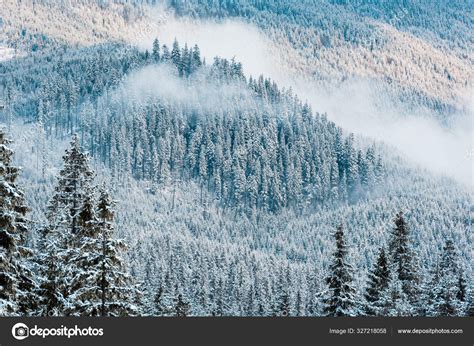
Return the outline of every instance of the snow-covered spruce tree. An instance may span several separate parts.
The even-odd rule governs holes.
[[[100,264],[100,274],[101,310],[102,316],[136,315],[139,308],[136,304],[142,294],[134,283],[131,276],[127,273],[127,269],[121,255],[127,248],[123,240],[114,238],[114,217],[113,202],[105,189],[101,189],[97,209],[98,224],[102,256]]]
[[[289,295],[285,290],[284,288],[280,287],[280,289],[279,289],[281,293],[277,301],[277,305],[275,308],[275,316],[285,317],[290,316],[290,299]]]
[[[156,37],[154,41],[153,40],[152,53],[152,57],[155,62],[159,62],[160,60],[160,46],[159,41]]]
[[[70,287],[71,291],[68,300],[68,314],[83,316],[123,316],[134,315],[138,314],[138,308],[135,304],[140,293],[127,272],[120,253],[126,249],[125,243],[121,240],[113,238],[114,229],[113,224],[114,213],[113,204],[107,191],[102,189],[96,207],[92,191],[87,195],[79,215],[78,224],[81,233],[78,246],[74,250],[74,256],[70,259],[75,268],[81,269],[71,279]]]
[[[390,316],[394,317],[405,316],[409,316],[415,314],[415,310],[414,306],[410,303],[406,294],[403,289],[401,281],[396,278],[392,276],[389,280],[388,287],[382,292],[380,296],[379,301],[378,315],[383,316]]]
[[[178,68],[179,68],[181,60],[181,54],[178,41],[175,39],[173,43],[173,46],[171,52],[171,60],[174,65]]]
[[[463,314],[464,306],[464,301],[459,299],[458,296],[462,299],[462,289],[459,284],[460,272],[457,255],[454,247],[454,243],[450,240],[447,240],[442,252],[440,262],[438,280],[433,288],[434,294],[433,310],[437,316],[454,316]]]
[[[68,252],[69,256],[70,272],[65,275],[69,276],[68,283],[68,295],[66,300],[65,315],[87,315],[97,316],[98,314],[96,294],[97,286],[93,280],[89,280],[97,271],[99,264],[99,255],[97,249],[98,228],[95,207],[94,194],[91,188],[87,188],[83,204],[79,212],[77,222],[77,227],[79,231],[76,237],[79,239],[70,248]]]
[[[458,279],[458,288],[456,296],[457,300],[458,298],[459,308],[459,315],[468,315],[469,305],[469,304],[473,302],[469,302],[469,294],[467,285],[463,273],[460,273]]]
[[[77,257],[77,250],[83,226],[78,223],[80,213],[86,199],[90,193],[93,173],[89,166],[89,156],[81,150],[78,136],[74,135],[70,147],[63,156],[64,166],[60,172],[54,194],[48,207],[47,215],[49,224],[44,229],[39,256],[41,282],[40,293],[41,297],[39,309],[40,314],[58,316],[62,316],[70,309],[68,299],[71,292],[71,278],[76,277],[81,270],[71,259]]]
[[[385,254],[385,250],[381,247],[377,261],[373,269],[369,275],[369,280],[368,285],[365,296],[366,301],[365,312],[368,315],[376,315],[381,306],[380,305],[380,301],[381,297],[387,289],[389,285],[390,279],[390,271],[388,266],[388,262]]]
[[[55,188],[55,192],[48,207],[48,217],[50,224],[50,228],[65,230],[67,229],[71,234],[71,240],[78,240],[74,237],[78,232],[78,222],[79,212],[90,190],[93,177],[93,172],[89,166],[89,156],[82,151],[78,137],[75,133],[72,140],[70,149],[66,150],[66,153],[63,157],[64,163],[64,167],[59,173],[57,186]]]
[[[324,312],[327,316],[354,316],[358,314],[357,305],[355,298],[355,289],[352,285],[354,269],[348,258],[348,252],[344,237],[343,226],[339,225],[335,233],[336,245],[336,250],[333,255],[333,261],[329,268],[331,274],[325,279],[328,286],[328,295],[324,301],[325,305]]]
[[[422,277],[422,281],[420,284],[421,297],[420,299],[423,303],[423,305],[419,312],[423,316],[437,316],[436,308],[434,303],[436,298],[434,288],[438,284],[440,276],[439,265],[439,261],[438,261],[430,267]]]
[[[298,289],[296,294],[295,305],[295,315],[298,316],[304,316],[305,314],[304,308],[303,299],[302,295],[301,290]]]
[[[155,294],[153,296],[153,309],[151,315],[154,316],[162,316],[165,314],[166,310],[166,306],[164,306],[163,297],[164,299],[164,290],[162,286],[160,286],[157,290]]]
[[[187,317],[189,313],[190,308],[190,304],[184,300],[182,293],[178,293],[175,299],[175,316],[180,317]]]
[[[275,295],[273,312],[274,316],[286,317],[291,315],[291,298],[289,290],[289,287],[291,287],[291,270],[288,265],[285,269],[281,268],[281,269],[278,279],[279,280],[277,288],[274,294]]]
[[[396,214],[394,221],[395,226],[392,230],[389,244],[389,248],[393,278],[401,281],[403,291],[411,303],[415,305],[419,305],[419,282],[414,253],[410,243],[410,234],[408,226],[402,211]]]
[[[19,172],[19,168],[12,166],[13,151],[7,146],[10,142],[6,137],[4,132],[0,129],[0,316],[19,315],[30,315],[34,311],[37,299],[34,294],[36,284],[31,267],[32,250],[28,248],[26,243],[29,229],[29,222],[26,216],[28,209],[23,192],[17,187],[16,182]]]
[[[68,288],[66,280],[66,269],[64,266],[68,254],[65,246],[66,240],[60,232],[52,236],[49,229],[46,227],[40,230],[40,237],[39,250],[36,257],[36,261],[38,262],[40,275],[39,279],[38,298],[39,296],[37,314],[43,316],[62,316],[66,305],[65,294]]]

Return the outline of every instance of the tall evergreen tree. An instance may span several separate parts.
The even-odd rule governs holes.
[[[69,261],[72,277],[69,278],[68,283],[69,294],[67,300],[66,315],[76,315],[95,316],[99,314],[98,312],[96,298],[97,285],[94,281],[94,275],[98,269],[99,255],[96,246],[96,241],[98,237],[97,217],[96,216],[94,195],[91,189],[89,189],[85,198],[78,217],[78,227],[81,233],[77,235],[78,241],[69,249]]]
[[[182,293],[178,293],[175,299],[175,316],[180,317],[187,317],[189,314],[190,304],[184,300]]]
[[[458,279],[458,283],[457,288],[458,288],[456,296],[459,306],[459,315],[464,315],[468,314],[469,306],[469,301],[468,297],[469,297],[466,281],[463,274],[461,273],[460,272]]]
[[[63,157],[64,163],[64,167],[59,173],[57,185],[55,188],[55,192],[48,207],[48,217],[51,229],[67,229],[71,234],[71,241],[73,241],[78,232],[78,221],[79,213],[88,192],[91,188],[93,173],[89,166],[89,156],[82,151],[79,141],[79,137],[75,134],[72,139],[71,146]]]
[[[136,300],[140,293],[133,283],[130,275],[126,272],[126,268],[120,254],[126,247],[123,241],[113,238],[113,221],[114,215],[113,204],[107,192],[102,190],[96,207],[92,192],[85,200],[83,207],[80,213],[79,222],[83,230],[79,245],[72,260],[77,268],[82,268],[71,280],[71,292],[69,299],[70,314],[86,316],[121,316],[134,315],[138,314],[138,308],[135,304]]]
[[[100,194],[97,209],[99,235],[101,242],[100,282],[101,302],[101,316],[137,315],[139,307],[135,304],[141,295],[141,293],[133,282],[132,278],[127,272],[126,267],[121,255],[127,248],[123,240],[114,238],[114,225],[113,227],[114,216],[113,203],[107,191],[103,189]]]
[[[162,48],[162,50],[161,61],[166,62],[168,62],[171,58],[169,49],[167,45],[163,45]]]
[[[388,286],[381,294],[379,300],[379,315],[384,316],[391,316],[395,317],[408,316],[415,314],[415,308],[413,304],[411,304],[406,294],[403,289],[401,281],[394,277],[391,277],[389,281]]]
[[[163,300],[164,296],[164,290],[162,286],[160,286],[157,291],[153,296],[153,306],[152,315],[155,316],[162,316],[167,312],[167,308],[164,304]]]
[[[420,315],[425,316],[437,316],[436,308],[434,303],[436,298],[435,293],[433,288],[437,286],[440,278],[439,262],[438,260],[435,264],[430,266],[426,272],[422,277],[423,279],[420,286],[421,295],[420,299],[424,304],[420,310]]]
[[[192,50],[191,65],[191,72],[193,72],[201,66],[202,64],[199,47],[196,44]]]
[[[447,240],[442,252],[439,267],[439,275],[435,287],[432,288],[434,292],[434,309],[437,316],[454,316],[462,314],[464,309],[463,292],[463,286],[459,279],[461,276],[457,255],[454,247],[454,243],[450,240]]]
[[[170,57],[172,62],[178,69],[180,68],[181,60],[181,54],[179,44],[177,40],[175,39],[173,43],[173,46],[171,51],[171,55]]]
[[[155,62],[159,62],[160,60],[160,45],[158,39],[159,38],[155,38],[155,39],[153,42],[152,53],[152,57]]]
[[[34,310],[36,303],[34,292],[36,286],[31,267],[32,250],[27,247],[27,239],[30,225],[26,216],[28,209],[23,191],[18,188],[16,182],[19,172],[19,168],[12,166],[13,151],[7,146],[11,143],[6,137],[4,132],[0,129],[0,316],[11,315],[30,315]]]
[[[39,311],[44,314],[61,316],[71,310],[68,296],[78,287],[72,287],[71,283],[83,271],[73,259],[78,257],[78,248],[80,244],[81,237],[89,226],[79,221],[85,202],[90,196],[93,173],[89,166],[89,156],[82,151],[78,136],[74,135],[70,147],[63,156],[64,166],[60,172],[54,194],[49,204],[47,214],[49,225],[43,229],[43,238],[41,242],[41,249],[38,259],[40,266],[41,286],[40,291],[42,295]]]
[[[353,275],[353,267],[348,258],[348,252],[344,237],[343,226],[339,225],[335,233],[336,249],[333,255],[333,261],[329,268],[331,274],[325,279],[328,286],[329,295],[325,299],[324,313],[328,316],[353,316],[357,315],[355,296],[355,289],[352,285]]]
[[[394,220],[395,226],[392,230],[389,245],[389,250],[391,258],[391,265],[393,269],[394,278],[400,280],[402,285],[402,289],[412,304],[419,304],[419,292],[417,271],[413,251],[410,242],[411,241],[409,229],[402,211],[400,211],[396,216]]]
[[[290,316],[290,297],[287,291],[287,287],[283,287],[281,283],[278,292],[279,290],[279,296],[277,297],[275,309],[275,316],[279,316],[284,317]]]
[[[368,286],[366,290],[365,298],[367,303],[365,312],[369,315],[376,315],[380,307],[380,303],[381,297],[384,292],[388,288],[390,280],[390,273],[387,259],[385,254],[385,250],[381,247],[377,261],[373,269],[369,275],[369,279]]]
[[[49,229],[46,227],[40,230],[41,239],[39,245],[39,252],[36,259],[39,265],[39,287],[38,292],[39,300],[37,314],[41,316],[63,316],[65,307],[67,304],[65,297],[68,291],[65,263],[67,263],[68,254],[65,246],[66,240],[61,233],[54,233],[54,237]]]

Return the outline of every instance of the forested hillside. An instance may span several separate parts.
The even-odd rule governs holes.
[[[0,24],[3,30],[0,45],[17,51],[0,62],[0,209],[0,315],[107,316],[145,315],[158,316],[413,316],[459,316],[473,313],[471,187],[419,167],[384,142],[351,134],[287,87],[263,75],[250,76],[236,57],[204,58],[204,51],[192,42],[160,42],[160,36],[142,50],[132,44],[142,35],[148,37],[175,11],[179,20],[226,20],[234,17],[255,25],[274,42],[273,50],[284,55],[283,65],[318,84],[308,84],[326,91],[354,76],[375,78],[383,94],[388,90],[406,106],[421,105],[443,116],[465,106],[460,101],[472,78],[469,34],[470,21],[463,12],[467,3],[432,5],[427,2],[309,1],[170,1],[168,9],[154,1],[94,1],[63,2],[7,0]]]
[[[317,1],[311,0],[294,2],[280,1],[223,1],[217,4],[213,1],[201,0],[186,1],[172,0],[171,5],[179,15],[207,18],[242,18],[254,23],[289,52],[283,59],[287,68],[309,79],[321,80],[325,86],[340,82],[353,77],[366,77],[385,80],[384,92],[401,99],[406,103],[415,103],[446,115],[458,108],[472,86],[472,58],[473,36],[458,33],[468,32],[473,23],[465,9],[470,7],[468,2],[447,2],[433,4],[429,1],[414,2],[408,1],[384,1],[376,4],[369,1]]]
[[[308,105],[301,102],[290,91],[280,90],[276,84],[264,78],[246,80],[239,63],[216,58],[210,67],[203,66],[198,47],[181,49],[176,41],[171,51],[157,42],[152,54],[143,54],[128,47],[110,46],[87,49],[88,56],[65,52],[49,61],[31,63],[28,59],[24,59],[22,68],[17,61],[12,69],[5,63],[3,86],[11,96],[7,114],[17,113],[42,125],[38,130],[39,137],[62,136],[78,131],[91,154],[100,158],[112,168],[112,175],[121,177],[132,172],[134,177],[160,183],[193,178],[204,188],[213,192],[222,205],[248,211],[255,208],[275,211],[283,207],[305,208],[341,200],[346,201],[359,199],[383,180],[383,163],[373,147],[363,151],[355,149],[352,137],[348,137],[324,116],[313,113]],[[152,91],[142,85],[144,76],[157,78]],[[133,74],[118,87],[122,75],[147,65],[137,76]],[[45,142],[38,145],[38,155],[45,155]],[[177,97],[174,92],[178,90],[190,90]],[[22,90],[25,95],[13,95],[13,90]],[[220,99],[210,104],[215,97]],[[32,113],[37,119],[30,119]],[[34,82],[31,76],[37,76]]]
[[[81,46],[116,41],[136,44],[145,39],[151,39],[164,27],[169,26],[174,13],[184,18],[209,19],[221,21],[235,19],[254,24],[272,41],[271,54],[277,57],[285,70],[306,79],[319,81],[325,88],[334,87],[351,78],[368,78],[382,81],[383,92],[406,105],[410,103],[430,109],[445,116],[464,108],[472,85],[472,54],[473,38],[469,31],[472,21],[469,17],[469,1],[434,3],[427,1],[385,1],[376,4],[369,1],[323,1],[308,0],[289,3],[285,1],[224,1],[218,2],[203,0],[182,1],[176,0],[167,2],[142,0],[126,1],[100,0],[81,0],[71,4],[64,2],[6,0],[2,17],[2,33],[0,48],[17,49],[16,54],[21,55],[33,51],[72,44]],[[177,25],[187,25],[185,21]]]

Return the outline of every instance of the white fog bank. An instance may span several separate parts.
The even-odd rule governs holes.
[[[178,19],[162,10],[156,10],[156,32],[140,40],[139,46],[150,49],[154,37],[158,37],[161,43],[171,44],[176,37],[181,44],[186,42],[190,45],[198,44],[204,57],[209,63],[216,56],[235,59],[242,62],[245,74],[256,76],[262,74],[275,80],[282,87],[292,87],[301,99],[309,101],[315,111],[327,113],[329,118],[348,131],[385,142],[397,148],[403,157],[435,173],[448,176],[471,188],[473,184],[473,153],[472,123],[474,111],[474,103],[472,98],[463,105],[464,113],[456,115],[453,124],[448,128],[443,126],[431,116],[425,116],[425,110],[407,112],[399,109],[390,102],[381,102],[379,90],[370,80],[348,80],[337,88],[328,89],[311,82],[303,81],[306,79],[288,64],[290,53],[287,48],[277,47],[255,26],[238,21],[215,22]]]

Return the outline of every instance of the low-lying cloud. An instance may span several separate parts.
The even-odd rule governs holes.
[[[274,60],[278,57],[273,57],[270,65],[268,55],[273,43],[263,35],[257,27],[237,20],[227,20],[220,22],[196,20],[192,19],[179,19],[163,9],[157,8],[154,15],[156,27],[155,31],[137,42],[138,46],[144,49],[150,49],[155,38],[159,39],[161,43],[171,46],[175,38],[183,45],[185,42],[189,45],[197,44],[200,48],[202,55],[209,64],[216,55],[230,59],[234,57],[243,64],[246,74],[256,76],[263,74],[267,76],[276,75],[278,66]]]
[[[136,104],[145,104],[150,100],[154,100],[158,99],[162,102],[173,104],[178,104],[184,107],[191,108],[202,113],[207,112],[215,113],[216,111],[225,112],[226,109],[249,106],[248,102],[251,98],[250,92],[243,84],[238,82],[218,84],[208,82],[207,78],[205,73],[194,75],[191,80],[182,79],[178,77],[176,68],[169,65],[160,64],[147,66],[127,76],[119,88],[115,91],[114,95],[119,103],[124,100],[130,101]],[[239,100],[246,99],[247,104],[242,104]]]
[[[473,109],[472,105],[465,105],[465,111],[453,115],[449,127],[441,125],[427,109],[421,108],[406,110],[401,105],[398,107],[388,100],[381,100],[386,96],[377,89],[377,82],[357,79],[345,82],[336,89],[329,92],[305,92],[298,88],[317,108],[328,113],[329,117],[344,129],[390,144],[399,150],[403,157],[435,173],[448,176],[467,186],[472,186],[473,182],[472,140],[472,121]]]
[[[171,44],[176,37],[181,43],[198,44],[204,57],[210,62],[214,56],[234,58],[243,63],[244,71],[247,75],[257,76],[261,74],[270,77],[284,87],[291,87],[303,99],[312,104],[314,110],[327,113],[329,118],[348,131],[385,142],[397,148],[403,157],[435,173],[448,176],[469,187],[473,187],[472,136],[472,117],[474,113],[473,101],[463,107],[464,112],[456,115],[455,120],[448,128],[440,124],[434,117],[428,114],[426,109],[412,110],[408,113],[391,102],[384,102],[380,99],[388,96],[381,93],[377,83],[369,79],[354,79],[345,81],[337,87],[327,88],[300,75],[284,62],[288,61],[288,52],[274,44],[255,26],[238,21],[228,20],[220,22],[185,19],[178,19],[168,13],[164,15],[161,11],[155,34],[139,42],[140,46],[149,48],[155,36],[159,38],[162,43]]]

